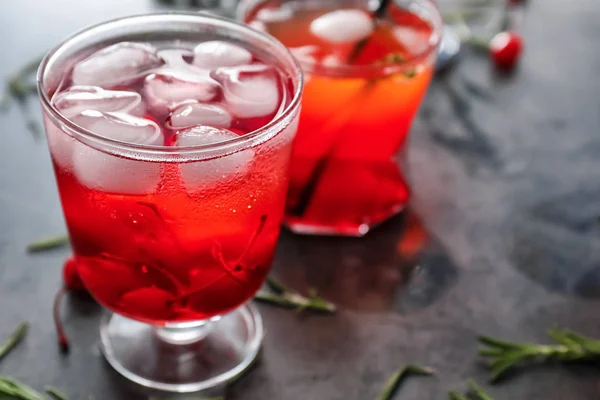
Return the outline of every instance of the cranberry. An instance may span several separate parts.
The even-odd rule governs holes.
[[[53,316],[58,336],[58,344],[61,351],[65,353],[69,351],[69,342],[64,330],[60,317],[60,303],[64,294],[73,291],[85,291],[85,288],[78,272],[75,258],[71,257],[65,261],[62,272],[63,276],[63,287],[59,290],[55,296],[53,308]]]
[[[496,67],[500,69],[507,70],[513,69],[517,63],[523,50],[523,42],[521,36],[517,33],[513,31],[507,31],[496,34],[489,43],[489,50],[493,61]]]
[[[63,268],[63,281],[65,286],[68,291],[73,290],[82,291],[86,290],[81,279],[77,269],[77,265],[75,259],[71,257],[65,261]]]

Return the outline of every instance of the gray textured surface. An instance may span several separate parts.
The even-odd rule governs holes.
[[[517,340],[544,340],[547,327],[567,327],[600,338],[600,228],[594,223],[600,209],[600,3],[596,0],[533,0],[522,32],[528,45],[520,70],[512,79],[493,75],[485,58],[467,56],[455,72],[433,84],[415,126],[409,156],[414,194],[414,209],[431,235],[418,259],[419,269],[411,271],[416,261],[401,259],[396,248],[407,234],[408,217],[395,219],[362,240],[299,238],[284,232],[274,271],[284,282],[301,290],[314,286],[345,309],[334,317],[304,315],[260,305],[267,331],[261,363],[229,390],[227,399],[374,399],[387,377],[406,362],[429,365],[439,371],[438,379],[410,380],[397,399],[414,400],[444,399],[446,390],[461,388],[469,376],[483,382],[487,373],[475,355],[475,334],[489,333]],[[27,242],[65,231],[45,142],[35,142],[25,129],[21,113],[15,108],[0,117],[3,138],[0,147],[0,312],[0,337],[5,337],[22,319],[32,322],[28,340],[0,364],[0,374],[9,374],[39,388],[51,383],[79,400],[93,393],[97,399],[140,399],[145,397],[114,374],[99,355],[97,323],[101,312],[93,302],[75,298],[65,302],[65,323],[74,344],[70,356],[58,355],[49,307],[60,282],[60,267],[67,250],[33,256],[24,253]],[[143,1],[45,1],[3,1],[0,17],[0,75],[8,74],[57,43],[65,35],[88,24],[124,14],[142,12],[157,6]],[[599,399],[599,369],[592,365],[566,368],[558,366],[532,368],[489,390],[499,399]]]

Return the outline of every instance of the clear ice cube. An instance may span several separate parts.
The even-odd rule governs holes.
[[[209,41],[198,44],[195,48],[193,64],[201,68],[212,70],[221,67],[230,67],[248,64],[252,61],[253,56],[249,51],[242,47],[232,43],[220,41]]]
[[[248,170],[254,156],[254,152],[251,148],[218,158],[204,161],[199,161],[184,163],[180,164],[180,169],[184,184],[188,192],[193,192],[217,185],[221,182],[226,182],[237,177],[243,176]],[[238,137],[238,135],[225,129],[218,129],[206,126],[198,126],[179,132],[176,138],[176,145],[181,147],[207,145],[226,141]]]
[[[252,20],[248,25],[252,28],[258,31],[265,32],[267,32],[267,28],[264,22],[256,20]]]
[[[213,73],[214,78],[222,84],[225,102],[229,110],[236,116],[242,118],[252,118],[265,116],[275,113],[280,104],[280,93],[276,73],[273,68],[260,64],[254,64],[245,66],[220,68]]]
[[[167,119],[167,125],[172,129],[176,130],[183,129],[199,125],[206,125],[217,128],[230,128],[233,119],[227,110],[220,106],[212,104],[205,104],[194,102],[182,104],[176,108]]]
[[[164,68],[160,68],[155,72],[160,73],[164,73],[168,75],[178,75],[184,80],[191,80],[209,77],[210,73],[210,70],[199,68],[189,63],[186,59],[193,60],[194,54],[192,50],[176,48],[160,50],[157,54],[165,64]]]
[[[207,102],[215,99],[220,93],[220,85],[213,79],[207,75],[195,74],[177,69],[164,69],[159,72],[147,76],[145,80],[143,89],[144,99],[150,108],[159,113],[165,113],[174,107],[183,102],[194,100],[202,102]]]
[[[316,57],[315,53],[317,53],[319,49],[318,46],[312,45],[307,45],[288,49],[292,54],[299,62],[312,64],[316,62]]]
[[[430,43],[430,33],[423,31],[419,31],[414,28],[402,26],[398,26],[393,28],[393,35],[404,47],[409,53],[416,55],[423,53],[428,50]]]
[[[80,126],[96,134],[107,138],[124,142],[131,144],[156,145],[161,145],[163,140],[161,129],[154,121],[129,115],[129,114],[117,112],[103,112],[92,110],[86,110],[77,115],[72,117],[71,120]]]
[[[73,172],[81,183],[90,188],[112,193],[125,194],[146,194],[154,192],[160,180],[160,167],[159,163],[137,160],[106,153],[76,141],[72,156]],[[122,113],[105,113],[87,110],[73,117],[72,121],[84,128],[104,137],[133,144],[152,145],[158,146],[163,144],[162,132],[156,123],[152,121]]]
[[[73,85],[89,85],[100,86],[106,88],[128,83],[140,77],[151,70],[160,66],[162,62],[156,54],[154,47],[146,44],[131,42],[121,42],[102,49],[94,53],[74,66],[72,73],[72,81]]]
[[[171,49],[164,49],[157,52],[157,55],[166,65],[171,66],[179,67],[189,65],[185,59],[185,57],[192,59],[194,54],[191,50],[175,48]]]
[[[67,90],[56,95],[52,100],[54,105],[65,117],[69,118],[82,112],[88,110],[92,110],[104,112],[123,112],[140,116],[144,114],[145,108],[142,102],[141,95],[135,92],[125,91],[106,90],[96,86],[72,86]]]
[[[338,55],[334,54],[328,54],[321,60],[321,64],[324,66],[329,67],[338,67],[343,65],[343,62]]]
[[[323,15],[313,21],[310,26],[310,31],[316,36],[328,42],[339,44],[357,42],[370,36],[374,28],[374,23],[372,19],[366,12],[358,10],[338,10]]]
[[[294,12],[292,8],[285,5],[281,5],[281,7],[275,8],[264,8],[260,9],[256,15],[256,19],[265,23],[285,22],[293,17]]]
[[[52,158],[60,167],[68,170],[72,170],[72,158],[73,150],[76,145],[76,141],[71,136],[64,132],[46,115],[44,115],[44,124],[49,148]]]

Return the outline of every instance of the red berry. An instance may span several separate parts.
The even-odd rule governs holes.
[[[513,31],[507,31],[496,34],[489,43],[489,50],[495,65],[500,69],[509,70],[515,67],[520,57],[523,50],[523,41],[519,34]]]
[[[69,341],[64,330],[60,316],[60,303],[65,293],[73,291],[86,291],[77,269],[77,265],[74,257],[69,257],[65,262],[62,270],[63,280],[63,286],[57,293],[54,300],[53,311],[53,317],[58,337],[58,344],[61,351],[65,353],[69,351]]]
[[[65,287],[69,291],[73,290],[77,291],[81,291],[86,290],[78,272],[77,267],[76,261],[73,257],[69,257],[65,262],[63,268],[63,278]]]

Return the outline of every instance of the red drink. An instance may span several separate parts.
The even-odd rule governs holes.
[[[107,361],[125,377],[141,385],[164,392],[198,392],[228,383],[247,369],[258,354],[264,333],[259,312],[247,302],[262,284],[270,268],[284,211],[293,139],[297,129],[302,87],[301,70],[285,47],[276,40],[232,21],[197,13],[184,14],[170,13],[121,18],[92,27],[72,36],[49,53],[41,64],[38,83],[47,136],[64,212],[73,247],[78,272],[90,293],[112,312],[100,324],[100,344]]]
[[[371,11],[367,11],[367,2],[337,0],[316,2],[268,1],[246,1],[255,7],[241,7],[242,18],[256,28],[267,31],[287,46],[303,65],[306,81],[299,130],[293,149],[291,182],[287,200],[286,223],[296,232],[356,235],[366,234],[369,228],[403,209],[409,197],[409,189],[398,166],[396,155],[406,142],[410,126],[432,77],[435,49],[439,40],[440,18],[434,5],[428,0],[404,1],[401,8],[392,1],[384,19],[375,23]]]
[[[153,154],[140,155],[128,150],[98,148],[70,137],[47,117],[46,122],[50,147],[61,199],[80,275],[92,295],[102,304],[121,315],[158,325],[173,322],[202,320],[231,311],[250,299],[263,283],[271,264],[279,232],[288,181],[288,164],[295,124],[273,133],[269,139],[246,148],[232,145],[230,151],[206,153],[199,161],[185,154],[170,159]],[[280,115],[289,105],[294,95],[291,81],[258,50],[223,41],[198,42],[160,41],[152,43],[124,42],[75,55],[59,89],[50,93],[52,105],[72,122],[103,137],[143,146],[154,146],[157,151],[183,151],[186,146],[208,145],[238,138],[263,127]]]

